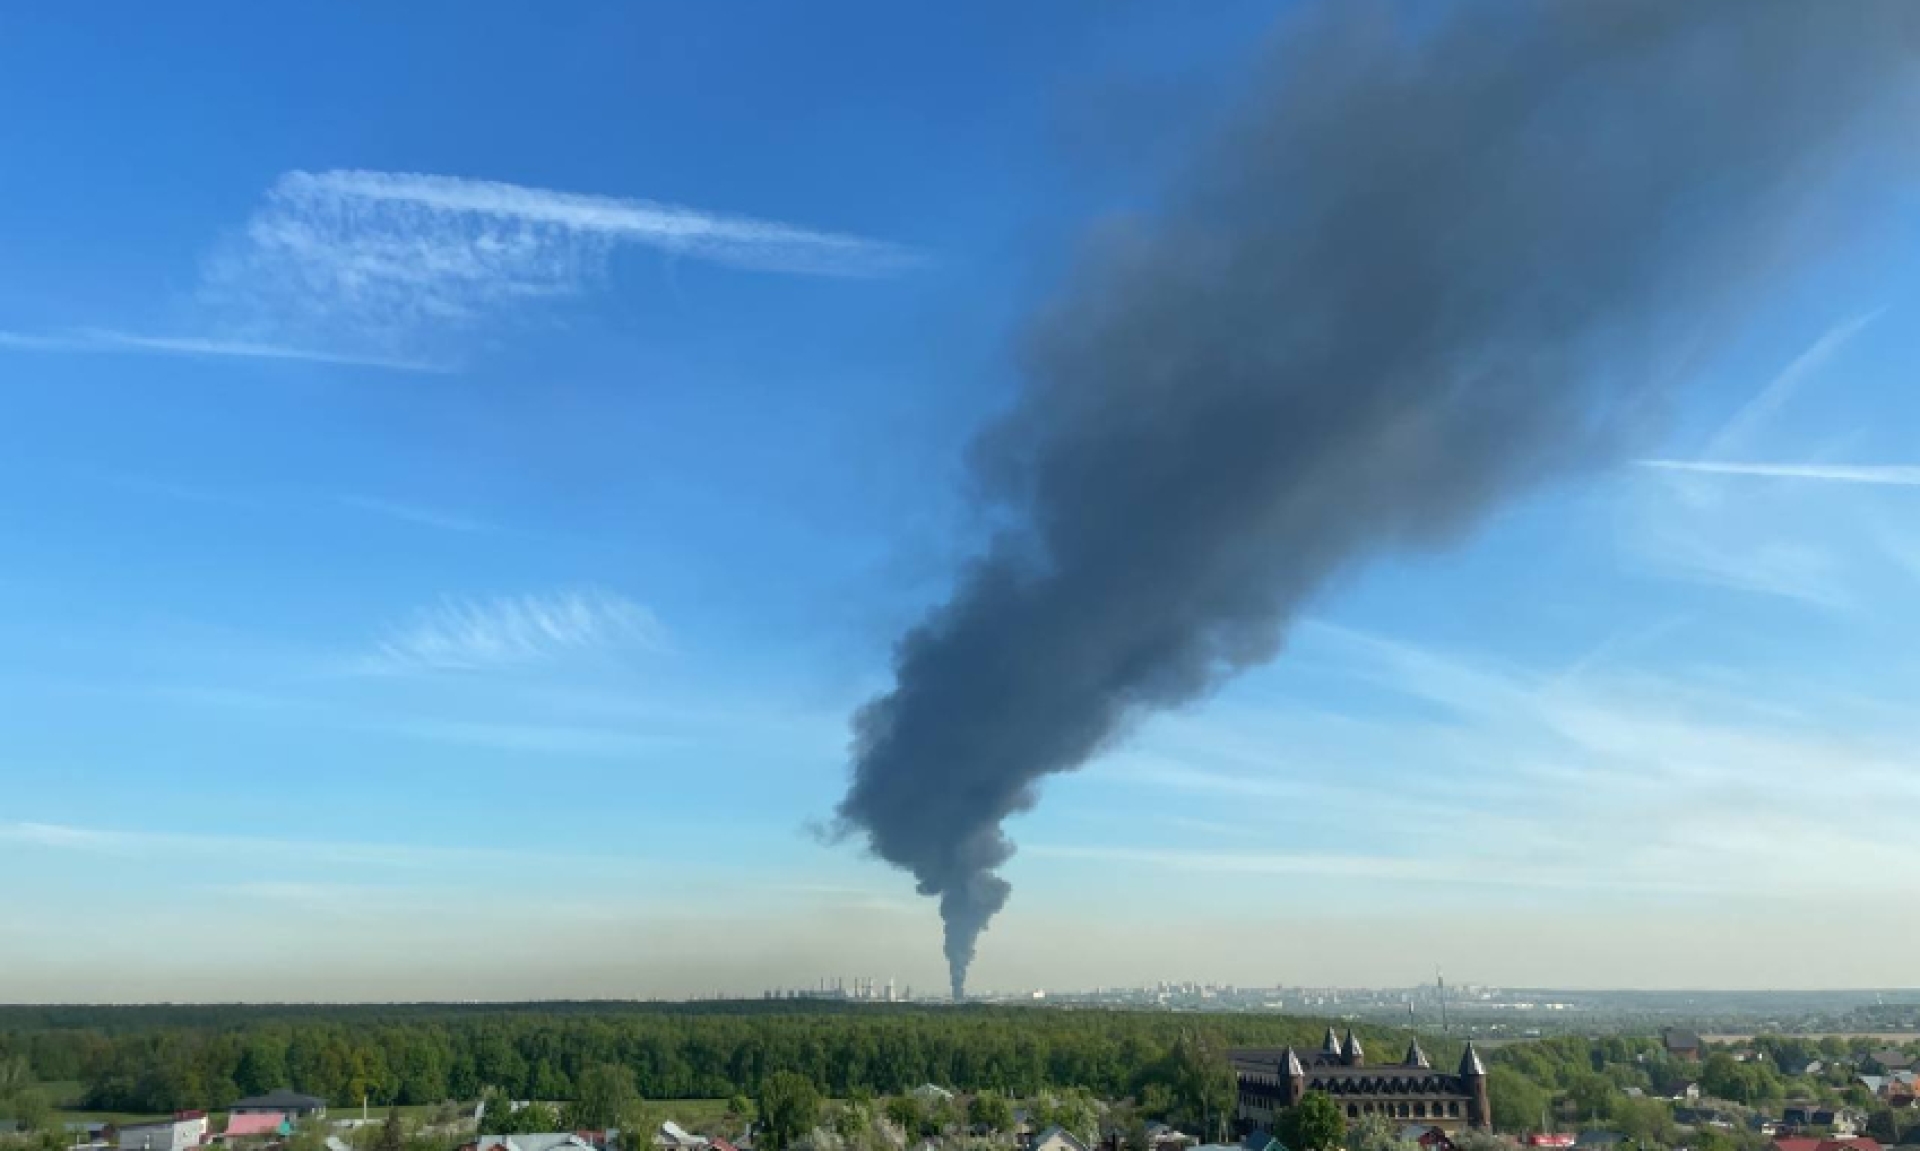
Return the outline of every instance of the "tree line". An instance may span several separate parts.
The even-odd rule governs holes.
[[[415,1104],[477,1099],[489,1087],[517,1099],[572,1100],[587,1069],[610,1065],[630,1071],[637,1092],[648,1099],[757,1097],[769,1076],[784,1071],[806,1079],[828,1097],[896,1095],[925,1082],[1023,1099],[1073,1087],[1103,1098],[1174,1089],[1170,1060],[1183,1034],[1217,1052],[1233,1045],[1318,1045],[1325,1023],[1290,1017],[968,1007],[769,1005],[539,1005],[523,1007],[161,1008],[0,1008],[0,1058],[21,1057],[39,1080],[76,1080],[85,1084],[85,1106],[99,1110],[161,1112],[190,1107],[222,1108],[235,1099],[285,1085],[338,1103]],[[1383,1050],[1393,1045],[1386,1032],[1361,1030]]]

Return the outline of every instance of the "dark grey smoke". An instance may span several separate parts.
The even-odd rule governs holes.
[[[1577,0],[1387,6],[1338,1],[1286,25],[1244,103],[1151,220],[1103,236],[1029,332],[1028,384],[1012,410],[981,436],[975,461],[984,494],[1012,524],[962,576],[953,597],[898,643],[895,687],[855,716],[853,778],[838,818],[939,901],[954,992],[960,997],[978,937],[1011,891],[996,871],[1014,852],[1001,821],[1035,804],[1043,777],[1077,768],[1148,713],[1201,698],[1232,673],[1275,657],[1294,612],[1333,575],[1380,553],[1439,547],[1542,479],[1604,458],[1679,342],[1696,341],[1821,236],[1797,229],[1837,158],[1892,146],[1875,116],[1912,77],[1916,4],[1895,0]]]

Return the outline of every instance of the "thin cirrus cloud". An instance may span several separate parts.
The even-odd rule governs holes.
[[[297,342],[380,351],[437,347],[460,332],[525,314],[536,305],[577,295],[605,279],[611,255],[624,248],[639,247],[743,270],[813,276],[874,277],[896,274],[919,262],[911,250],[877,240],[669,204],[426,174],[338,170],[287,173],[278,180],[240,234],[209,261],[202,301],[245,329],[272,331]]]
[[[376,673],[469,672],[537,667],[585,653],[629,650],[666,651],[666,632],[650,609],[602,589],[586,589],[547,595],[521,595],[480,600],[446,599],[384,639],[362,669]]]
[[[1851,465],[1785,464],[1700,460],[1644,459],[1637,462],[1641,467],[1658,470],[1741,477],[1795,480],[1886,486],[1920,486],[1920,465]]]
[[[294,361],[375,368],[395,371],[437,373],[449,370],[445,366],[420,360],[296,346],[253,340],[220,339],[197,336],[146,335],[99,328],[81,328],[46,334],[0,331],[0,349],[59,354],[154,355]]]
[[[28,352],[154,354],[316,362],[408,372],[452,371],[460,335],[527,315],[537,305],[574,296],[605,280],[613,253],[633,247],[746,271],[820,277],[871,278],[896,275],[924,263],[922,255],[905,246],[843,233],[641,199],[585,194],[434,174],[357,170],[291,171],[279,177],[246,223],[206,258],[195,302],[206,334],[158,335],[95,326],[43,334],[0,331],[0,349]]]

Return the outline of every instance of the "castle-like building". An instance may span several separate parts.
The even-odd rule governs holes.
[[[1415,1038],[1400,1063],[1367,1065],[1362,1047],[1350,1028],[1343,1042],[1330,1026],[1320,1051],[1303,1053],[1291,1047],[1276,1049],[1243,1049],[1228,1053],[1239,1082],[1237,1117],[1242,1130],[1270,1130],[1279,1112],[1298,1103],[1309,1092],[1321,1092],[1332,1098],[1350,1120],[1377,1113],[1397,1123],[1422,1123],[1449,1131],[1490,1128],[1491,1120],[1486,1067],[1469,1041],[1455,1073],[1436,1072]]]

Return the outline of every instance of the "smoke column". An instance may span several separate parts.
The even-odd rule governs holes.
[[[979,491],[1006,527],[962,574],[950,599],[897,643],[894,687],[854,716],[852,778],[837,823],[939,900],[954,994],[960,998],[979,936],[1011,892],[996,870],[1014,853],[1001,822],[1035,804],[1043,777],[1077,768],[1147,714],[1202,698],[1231,674],[1276,656],[1292,616],[1331,577],[1370,557],[1443,546],[1510,497],[1560,473],[1604,461],[1632,416],[1655,398],[1655,367],[1674,344],[1699,340],[1816,239],[1795,230],[1837,160],[1908,138],[1872,131],[1913,77],[1917,3],[1707,0],[1374,5],[1341,0],[1287,21],[1235,112],[1146,219],[1091,242],[1053,304],[1028,322],[1023,393],[974,445]]]

